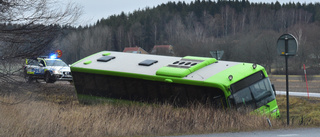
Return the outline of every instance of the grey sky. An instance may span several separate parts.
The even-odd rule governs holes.
[[[147,7],[153,8],[151,7],[156,6],[169,1],[174,1],[178,2],[183,0],[70,0],[71,1],[82,6],[83,6],[83,12],[84,12],[78,24],[76,25],[82,25],[91,24],[95,23],[98,19],[104,18],[108,18],[110,15],[119,14],[123,11],[125,13],[132,13],[134,10],[143,9]],[[309,3],[320,2],[317,0],[279,0],[281,4],[282,3],[295,2],[305,3]],[[276,2],[276,0],[248,0],[251,2],[265,2],[267,3]],[[195,0],[184,0],[187,4],[188,3]]]

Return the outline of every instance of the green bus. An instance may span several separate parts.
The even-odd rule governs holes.
[[[78,95],[85,96],[92,96],[121,99],[139,101],[172,103],[179,106],[183,106],[192,103],[208,103],[221,108],[240,108],[247,107],[264,114],[269,114],[274,117],[279,117],[280,115],[275,96],[275,92],[264,67],[256,64],[225,61],[219,61],[214,58],[200,57],[191,56],[179,57],[127,53],[110,51],[101,51],[80,60],[71,65],[71,70],[75,87]]]

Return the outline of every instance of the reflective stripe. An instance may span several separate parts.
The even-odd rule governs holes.
[[[34,72],[27,72],[27,74],[34,74]]]

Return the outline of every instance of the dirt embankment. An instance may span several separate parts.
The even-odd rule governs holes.
[[[1,86],[0,91],[0,102],[4,104],[15,104],[20,103],[26,101],[48,101],[61,104],[66,103],[77,101],[76,92],[74,86],[68,82],[57,82],[53,84],[47,84],[43,82],[37,83],[38,82],[27,83],[23,81],[17,81],[15,82],[4,82],[0,83]]]

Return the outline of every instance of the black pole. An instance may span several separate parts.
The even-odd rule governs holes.
[[[289,91],[288,76],[288,58],[289,56],[287,55],[288,51],[288,40],[289,39],[285,38],[285,56],[286,72],[286,89],[287,105],[287,125],[289,125]]]
[[[218,55],[218,49],[216,52],[216,59],[219,60]]]
[[[285,56],[285,61],[286,59],[285,63],[286,61],[286,93],[287,101],[286,99],[287,103],[287,125],[289,125],[289,91],[288,76],[288,56]]]

